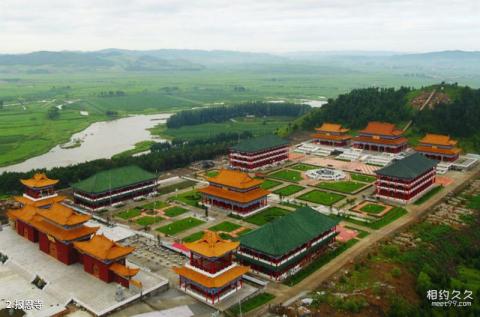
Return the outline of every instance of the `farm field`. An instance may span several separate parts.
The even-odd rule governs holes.
[[[340,194],[332,193],[327,192],[318,190],[313,190],[311,191],[306,193],[298,197],[297,198],[297,199],[311,202],[323,205],[330,206],[341,200],[345,198],[345,196]]]

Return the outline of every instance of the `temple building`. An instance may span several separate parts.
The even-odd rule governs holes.
[[[47,207],[54,203],[62,201],[66,198],[57,194],[55,186],[60,180],[51,179],[47,177],[45,173],[35,173],[32,178],[28,179],[21,179],[20,181],[24,187],[24,192],[23,196],[16,196],[13,198],[24,206],[29,205],[35,207],[40,207],[42,208]]]
[[[183,244],[190,250],[190,261],[182,267],[175,267],[174,270],[179,276],[179,285],[182,290],[194,297],[210,304],[216,304],[228,296],[233,294],[243,287],[242,276],[250,270],[247,267],[236,264],[233,260],[233,252],[239,247],[239,242],[235,242],[222,239],[216,232],[206,231],[202,239],[195,242]]]
[[[441,161],[447,161],[449,162],[454,161],[458,158],[461,151],[457,146],[457,141],[453,140],[447,135],[427,134],[424,138],[419,141],[419,145],[415,147],[416,151],[428,157],[429,158]]]
[[[394,153],[398,153],[404,151],[407,147],[408,140],[402,136],[403,132],[402,130],[396,128],[394,124],[383,122],[369,122],[366,128],[360,131],[359,130],[359,135],[353,138],[353,146],[360,149],[372,151]]]
[[[230,166],[233,168],[248,171],[252,171],[274,165],[276,165],[288,160],[289,150],[289,142],[274,135],[268,135],[256,138],[244,140],[230,149],[229,160]]]
[[[242,172],[230,170],[221,170],[217,176],[207,178],[209,186],[198,190],[202,196],[202,203],[205,205],[219,208],[231,212],[232,214],[244,217],[254,214],[267,206],[267,196],[271,193],[259,187],[264,181],[252,178],[247,174]]]
[[[329,123],[323,123],[321,127],[315,129],[316,133],[312,135],[312,139],[313,143],[317,143],[322,145],[333,146],[337,146],[341,147],[349,145],[352,138],[348,133],[349,129],[343,128],[341,124]]]
[[[74,246],[80,255],[85,271],[108,283],[112,282],[116,282],[128,288],[131,282],[139,283],[131,279],[139,272],[139,268],[131,268],[126,265],[126,257],[135,250],[133,247],[129,247],[123,246],[109,239],[103,235],[95,235],[93,238],[87,241],[79,241],[74,243]]]
[[[302,207],[294,211],[240,237],[240,247],[236,253],[236,260],[242,264],[249,266],[253,272],[270,279],[280,281],[296,273],[313,260],[321,256],[330,244],[335,241],[337,220],[333,220],[309,207]]]
[[[399,160],[395,160],[389,165],[379,170],[375,171],[377,179],[375,185],[375,193],[376,197],[393,201],[405,204],[412,202],[420,197],[435,185],[436,173],[436,166],[438,162],[430,159],[419,153],[415,153]]]
[[[136,197],[143,196],[155,192],[157,181],[156,175],[148,172],[137,166],[127,166],[100,172],[84,180],[72,185],[74,199],[75,203],[91,211],[99,210]]]

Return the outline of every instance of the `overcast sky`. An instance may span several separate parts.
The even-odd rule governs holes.
[[[480,50],[480,0],[252,0],[32,0],[0,0],[0,52],[14,53],[41,50],[94,50],[106,48],[145,49],[173,48],[216,49],[275,52],[298,51],[360,50],[425,51],[462,49],[463,50]]]

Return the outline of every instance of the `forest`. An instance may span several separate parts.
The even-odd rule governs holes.
[[[278,104],[262,102],[251,102],[242,104],[235,105],[214,107],[180,111],[169,118],[166,124],[168,128],[177,128],[189,125],[195,125],[212,122],[223,122],[233,118],[250,115],[255,117],[274,116],[280,116],[297,117],[303,115],[309,111],[311,107],[307,105],[301,105],[290,103],[284,103]]]

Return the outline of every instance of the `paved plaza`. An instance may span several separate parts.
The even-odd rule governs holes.
[[[8,256],[8,260],[0,266],[0,308],[6,307],[6,300],[33,300],[40,299],[43,303],[43,308],[39,310],[31,310],[29,316],[51,316],[53,312],[62,311],[66,305],[73,301],[83,307],[97,315],[103,315],[117,308],[134,301],[141,296],[140,289],[123,289],[123,300],[117,301],[115,297],[118,283],[106,283],[83,271],[83,266],[79,263],[67,266],[39,250],[38,245],[27,240],[20,236],[9,227],[4,227],[0,234],[0,252]],[[143,284],[142,296],[154,291],[168,288],[168,280],[155,274],[141,270],[134,278]],[[31,283],[38,276],[48,283],[42,290]]]

